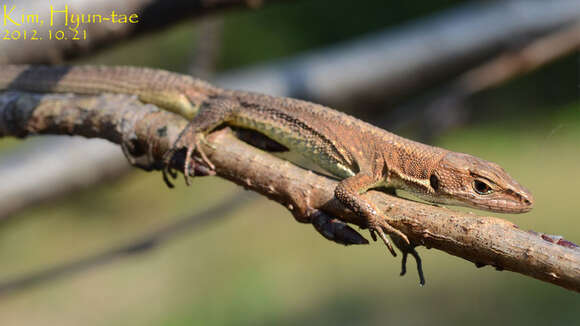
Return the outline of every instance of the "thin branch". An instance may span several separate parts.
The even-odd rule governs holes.
[[[478,216],[407,200],[371,190],[363,196],[383,210],[384,215],[390,218],[390,223],[406,234],[412,242],[440,250],[473,262],[478,266],[491,265],[499,269],[513,271],[575,291],[580,292],[580,248],[564,240],[555,241],[537,234],[521,230],[514,224],[498,218]],[[92,97],[42,96],[23,93],[10,93],[0,94],[0,136],[13,136],[24,137],[31,133],[50,134],[75,134],[87,137],[101,137],[129,147],[134,155],[138,153],[145,154],[156,163],[152,166],[159,169],[163,154],[168,150],[186,121],[173,114],[157,110],[153,105],[140,105],[134,97],[106,95]],[[239,141],[226,129],[212,133],[208,138],[212,146],[203,148],[215,166],[217,175],[264,195],[288,208],[298,221],[307,222],[309,209],[319,209],[346,222],[365,228],[364,221],[344,207],[333,197],[337,181],[298,167]],[[183,166],[177,161],[175,168]]]
[[[486,60],[491,55],[507,48],[513,48],[514,42],[531,39],[576,21],[580,15],[580,2],[576,0],[531,1],[526,0],[508,0],[504,1],[470,1],[443,11],[434,13],[385,30],[363,36],[353,41],[336,44],[320,50],[310,51],[286,60],[279,60],[273,63],[235,71],[215,82],[220,87],[261,92],[271,95],[305,98],[330,104],[339,102],[343,108],[346,101],[354,102],[360,108],[360,98],[385,101],[385,98],[399,98],[440,82]],[[235,81],[242,77],[249,82],[241,87]]]
[[[576,21],[560,29],[538,38],[519,48],[505,51],[480,65],[463,73],[449,84],[422,99],[414,100],[409,105],[399,108],[395,113],[385,117],[383,121],[395,121],[396,125],[390,123],[391,129],[399,129],[406,126],[419,117],[423,117],[421,123],[422,139],[427,140],[444,131],[465,121],[469,113],[464,104],[469,98],[482,91],[497,87],[508,81],[533,71],[560,58],[580,50],[580,21]]]
[[[209,79],[214,76],[217,62],[221,48],[222,36],[223,35],[224,21],[223,17],[218,17],[214,16],[205,18],[199,21],[197,28],[197,42],[194,54],[189,69],[189,74],[201,79]]]
[[[73,261],[57,265],[53,267],[9,280],[0,282],[0,296],[4,296],[19,290],[51,281],[96,267],[106,264],[111,263],[120,258],[125,258],[146,252],[156,248],[183,232],[188,231],[195,231],[209,222],[214,223],[227,216],[231,211],[248,202],[250,196],[247,194],[236,193],[216,206],[205,211],[192,216],[186,217],[155,231],[149,233],[124,245],[106,250],[102,252]]]
[[[482,65],[463,74],[456,82],[456,88],[461,89],[469,95],[494,87],[523,74],[528,73],[546,64],[580,49],[580,21],[576,21],[575,23],[547,35],[531,42],[519,50],[508,52]]]
[[[55,136],[30,139],[28,143],[11,151],[5,150],[0,158],[0,215],[0,222],[7,220],[22,210],[40,204],[49,202],[75,192],[93,187],[97,184],[109,181],[118,180],[132,169],[123,156],[119,147],[105,140],[99,139],[92,139],[88,141],[79,137],[72,139]],[[76,162],[72,166],[66,162]],[[40,165],[44,169],[37,169]]]

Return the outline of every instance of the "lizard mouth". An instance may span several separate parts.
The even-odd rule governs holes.
[[[476,198],[465,198],[462,205],[470,207],[480,208],[489,211],[503,213],[522,213],[529,212],[533,207],[533,196],[528,192],[517,192],[508,189],[497,193],[488,197],[482,198],[474,197]]]
[[[449,205],[453,205],[479,209],[487,211],[502,213],[522,213],[529,212],[533,207],[533,201],[530,195],[525,195],[518,199],[494,198],[477,199],[472,197],[468,198],[458,197],[449,197],[445,198],[437,197],[433,197],[425,198],[429,201]]]
[[[484,209],[489,211],[503,213],[522,213],[529,212],[533,207],[532,201],[528,200],[518,201],[502,199],[491,199],[484,202],[472,202],[467,204],[466,206],[473,206]]]

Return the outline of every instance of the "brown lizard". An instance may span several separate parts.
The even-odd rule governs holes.
[[[179,114],[191,120],[178,139],[173,149],[166,156],[164,175],[167,182],[168,167],[175,154],[180,151],[186,151],[184,173],[186,180],[191,170],[193,152],[197,151],[207,166],[214,167],[199,146],[206,134],[223,124],[254,130],[301,154],[341,180],[335,190],[335,197],[344,205],[365,219],[373,240],[378,234],[392,253],[396,255],[386,235],[390,234],[404,254],[403,259],[410,253],[416,258],[419,267],[419,257],[405,235],[390,224],[388,217],[380,215],[379,210],[359,195],[370,189],[384,187],[407,190],[428,202],[472,207],[496,212],[521,213],[529,211],[533,205],[532,195],[497,164],[466,154],[459,153],[405,139],[348,115],[317,104],[288,98],[281,98],[241,91],[224,90],[188,76],[148,68],[91,66],[59,67],[8,65],[0,67],[0,89],[41,92],[68,92],[80,94],[117,93],[137,95],[140,100]],[[343,244],[362,243],[355,235],[330,234],[334,229],[321,227],[319,222],[317,229],[326,237]]]

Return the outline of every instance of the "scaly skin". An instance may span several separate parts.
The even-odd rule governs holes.
[[[529,211],[533,205],[532,195],[497,164],[466,154],[454,152],[405,139],[350,116],[316,104],[288,98],[280,98],[240,91],[223,90],[187,76],[154,69],[126,67],[53,67],[10,65],[0,67],[0,89],[41,92],[68,92],[80,94],[93,94],[107,92],[137,95],[140,100],[179,114],[191,120],[190,124],[182,133],[174,148],[166,157],[169,161],[177,150],[187,149],[185,175],[190,169],[192,151],[197,149],[211,168],[211,163],[200,150],[198,145],[205,135],[218,126],[224,124],[256,130],[292,150],[297,151],[330,173],[342,179],[335,191],[336,199],[366,219],[374,240],[376,232],[394,254],[385,232],[400,238],[396,242],[405,254],[410,253],[419,258],[404,234],[392,227],[372,204],[362,199],[361,194],[372,188],[389,187],[404,189],[429,202],[472,207],[496,212],[521,213]],[[353,242],[333,239],[346,245]]]

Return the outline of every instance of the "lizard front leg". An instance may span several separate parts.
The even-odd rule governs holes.
[[[186,184],[189,185],[189,180],[192,162],[192,155],[194,151],[198,152],[201,158],[212,171],[214,167],[200,146],[205,139],[205,135],[234,116],[239,108],[239,103],[231,100],[218,97],[207,101],[202,104],[198,113],[183,130],[178,137],[172,148],[164,155],[164,165],[163,176],[164,180],[169,187],[174,187],[169,180],[168,175],[174,176],[171,165],[175,155],[178,151],[186,150],[183,171]]]
[[[383,241],[393,256],[397,256],[385,232],[397,235],[403,239],[408,243],[408,238],[403,233],[392,226],[383,218],[379,214],[377,209],[369,202],[363,199],[360,195],[365,192],[368,188],[373,186],[378,181],[370,173],[361,172],[349,178],[342,180],[335,189],[335,196],[341,203],[361,217],[365,218],[373,240],[376,240],[376,232]]]

